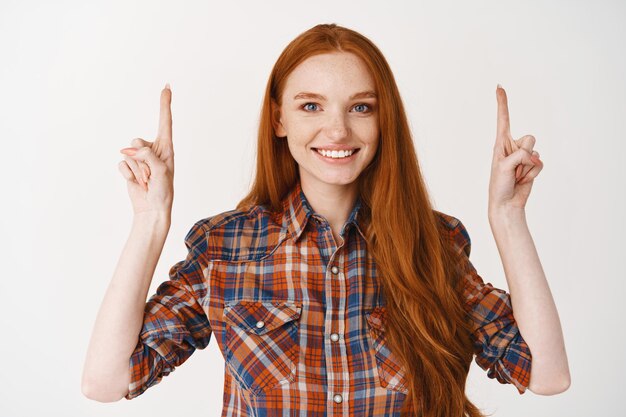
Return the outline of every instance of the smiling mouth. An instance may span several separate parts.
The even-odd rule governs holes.
[[[340,159],[349,157],[357,153],[361,148],[356,148],[348,150],[327,150],[316,148],[312,148],[312,150],[325,157],[335,159]]]

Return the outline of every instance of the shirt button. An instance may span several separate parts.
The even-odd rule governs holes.
[[[343,399],[341,395],[339,394],[335,394],[333,397],[333,401],[336,403],[341,403]]]
[[[263,328],[265,324],[264,321],[259,321],[256,323],[256,327],[259,328]]]
[[[339,340],[339,335],[337,333],[333,333],[330,335],[330,339],[335,342]]]
[[[340,269],[336,266],[332,266],[331,268],[331,272],[336,275],[338,274],[339,270]]]

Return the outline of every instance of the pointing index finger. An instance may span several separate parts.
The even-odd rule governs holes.
[[[497,111],[497,142],[501,144],[508,154],[511,152],[511,146],[508,140],[511,138],[510,129],[510,124],[508,106],[506,91],[498,84],[496,92],[497,104],[498,108]]]
[[[172,93],[168,83],[165,87],[161,92],[160,101],[160,114],[158,130],[157,135],[157,139],[165,140],[171,143],[172,139],[172,127],[171,102],[171,97]]]

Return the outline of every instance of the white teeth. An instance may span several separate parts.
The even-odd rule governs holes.
[[[354,150],[341,150],[339,151],[335,150],[331,151],[329,150],[317,149],[317,152],[323,155],[323,156],[335,158],[342,158],[347,157],[353,154]]]

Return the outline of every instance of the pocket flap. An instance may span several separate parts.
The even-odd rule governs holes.
[[[370,311],[366,313],[366,318],[371,327],[377,330],[381,331],[385,331],[385,318],[386,308],[383,306],[377,306]]]
[[[270,301],[266,302],[258,301],[243,300],[225,304],[223,315],[226,322],[233,326],[239,327],[248,332],[262,335],[274,329],[299,318],[301,311],[301,303],[290,301]]]

